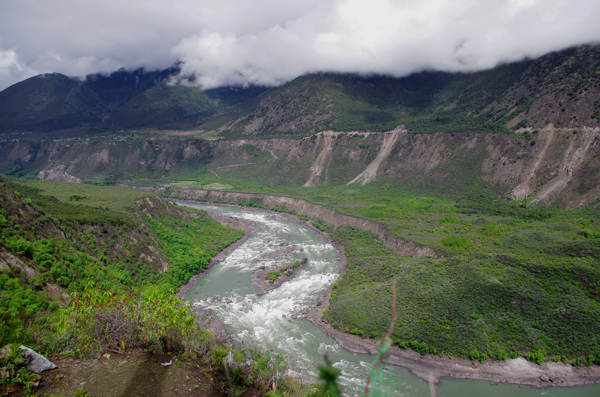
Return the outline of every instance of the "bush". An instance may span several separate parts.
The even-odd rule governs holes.
[[[281,276],[280,272],[276,271],[272,271],[274,272],[269,272],[265,277],[265,279],[270,281],[274,281],[279,277]]]
[[[465,248],[469,247],[473,245],[473,243],[463,236],[451,235],[442,239],[441,244],[444,246],[454,248]]]
[[[146,296],[118,294],[114,292],[104,292],[92,287],[79,294],[73,294],[71,305],[57,312],[56,333],[64,336],[65,344],[62,348],[73,350],[83,356],[97,356],[110,349],[121,351],[133,348],[144,347],[158,353],[174,352],[196,357],[204,357],[213,347],[213,336],[196,325],[194,317],[189,314],[190,305],[182,306],[181,300],[168,294],[150,292]]]

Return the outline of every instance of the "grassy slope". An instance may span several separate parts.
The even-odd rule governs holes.
[[[434,247],[446,255],[442,260],[417,260],[400,257],[384,249],[370,236],[345,229],[332,234],[351,252],[348,276],[341,281],[338,298],[334,300],[328,316],[346,329],[369,335],[382,332],[389,317],[389,283],[393,275],[397,275],[402,311],[394,336],[402,343],[418,341],[436,351],[462,355],[468,354],[501,357],[508,353],[524,355],[536,351],[573,358],[600,354],[599,324],[596,320],[600,312],[600,227],[597,209],[575,211],[526,209],[495,202],[486,197],[456,203],[427,197],[395,195],[388,190],[384,196],[371,187],[358,198],[342,197],[337,193],[328,197],[329,206],[347,213],[379,221],[398,236]],[[365,318],[359,318],[352,313],[369,313]]]
[[[196,217],[180,216],[166,209],[150,214],[138,210],[135,200],[149,195],[144,192],[120,188],[34,182],[24,185],[3,178],[0,247],[15,255],[37,272],[35,277],[27,277],[14,270],[3,273],[1,282],[7,295],[1,310],[3,320],[2,343],[23,341],[23,321],[10,325],[16,309],[27,322],[45,313],[38,313],[23,302],[24,296],[30,296],[31,301],[46,309],[49,301],[45,291],[49,283],[57,285],[70,292],[82,291],[91,281],[106,290],[122,292],[152,288],[164,291],[169,291],[185,282],[192,275],[201,270],[216,253],[240,237],[241,232],[222,225],[199,211]],[[165,256],[170,265],[164,276],[154,262],[164,260]],[[152,255],[151,246],[157,247],[159,253],[154,255],[153,261],[143,261],[144,256]],[[189,253],[196,254],[192,261]],[[161,202],[152,202],[155,207]],[[38,207],[47,213],[40,213]]]
[[[209,386],[202,391],[225,396],[225,384],[221,363],[231,352],[237,361],[247,360],[250,353],[255,363],[249,371],[230,368],[227,377],[238,395],[263,394],[275,390],[280,395],[305,395],[309,392],[306,386],[286,377],[284,357],[257,350],[241,353],[216,343],[214,337],[198,325],[188,306],[173,296],[174,289],[200,269],[210,257],[241,236],[241,231],[222,226],[203,212],[170,207],[165,201],[142,192],[122,188],[31,182],[27,186],[0,176],[0,251],[4,260],[10,252],[38,273],[34,276],[12,268],[0,272],[0,344],[14,343],[13,350],[22,343],[49,357],[62,368],[60,376],[45,379],[41,391],[87,395],[88,391],[107,394],[111,388],[107,383],[93,381],[109,361],[74,361],[72,372],[64,360],[56,361],[56,354],[89,358],[115,351],[126,354],[135,361],[133,378],[140,374],[151,375],[150,361],[178,360],[173,366],[178,373],[185,369],[189,375],[162,371],[160,382],[141,385],[127,379],[118,386],[133,394],[148,392],[163,395],[165,384],[173,385],[172,390],[179,390],[191,373],[189,369],[202,367],[202,377]],[[160,246],[171,265],[164,275],[139,262],[132,267],[128,251],[135,253],[137,243],[147,248],[151,245]],[[19,368],[18,362],[2,357],[1,365],[11,369],[11,376],[1,378],[0,387],[25,387],[24,394],[29,395],[38,388],[38,376]],[[125,254],[113,258],[101,245],[112,237],[125,248]],[[50,288],[50,284],[56,284],[73,293],[68,304],[59,304],[55,300],[56,287]],[[136,349],[143,349],[145,358],[137,361]],[[111,250],[123,254],[123,247],[116,247],[113,240]],[[116,235],[109,236],[112,226],[120,227]],[[87,205],[72,204],[73,200]],[[137,226],[126,226],[130,222]]]

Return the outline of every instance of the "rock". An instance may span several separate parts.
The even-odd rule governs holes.
[[[11,350],[11,349],[10,345],[5,345],[0,351],[0,359],[1,359],[5,360],[9,358]]]
[[[26,351],[23,355],[25,359],[25,366],[27,370],[34,372],[39,374],[40,373],[47,370],[52,370],[58,367],[53,363],[38,353],[29,348],[21,345],[18,349]]]
[[[544,382],[549,382],[550,380],[549,376],[545,374],[543,374],[540,376],[540,380]]]
[[[231,367],[233,367],[235,365],[235,361],[232,352],[230,351],[226,357],[227,364]]]

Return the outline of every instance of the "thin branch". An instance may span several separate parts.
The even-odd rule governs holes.
[[[235,397],[235,391],[230,377],[229,372],[227,361],[227,360],[225,357],[223,360],[223,364],[227,381],[229,387],[230,395],[231,397]]]
[[[367,376],[365,389],[364,394],[365,396],[369,396],[371,377],[379,367],[386,356],[387,351],[391,345],[391,337],[397,317],[396,302],[396,278],[394,275],[392,283],[392,295],[393,299],[392,304],[392,310],[393,314],[389,329],[387,333],[383,339],[383,345],[380,350],[372,367],[371,372]]]

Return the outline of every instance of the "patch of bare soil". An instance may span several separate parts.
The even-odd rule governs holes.
[[[311,167],[311,173],[307,181],[303,186],[307,187],[316,186],[317,181],[325,169],[325,165],[330,159],[333,148],[334,140],[340,134],[330,131],[327,131],[320,133],[318,140],[322,140],[322,148],[319,154]]]
[[[407,130],[395,130],[391,132],[385,133],[381,148],[376,157],[367,167],[363,172],[346,184],[349,185],[360,182],[362,186],[363,186],[375,179],[380,166],[384,160],[388,158],[398,139],[400,133],[405,133]]]
[[[59,368],[44,372],[36,394],[43,396],[72,396],[77,392],[89,393],[90,397],[107,396],[122,397],[143,396],[227,396],[225,379],[211,365],[179,362],[171,355],[157,355],[141,351],[135,351],[124,354],[108,354],[96,359],[79,359],[64,357],[49,357]],[[161,365],[170,361],[171,365],[165,366]],[[14,396],[24,395],[22,391]]]

